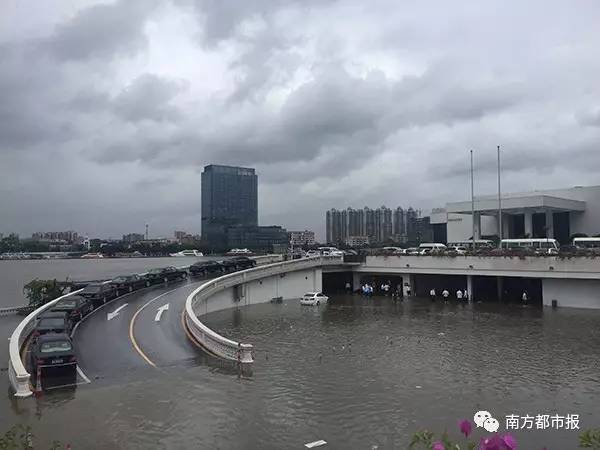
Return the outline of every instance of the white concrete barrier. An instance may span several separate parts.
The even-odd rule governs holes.
[[[8,372],[11,385],[15,391],[15,396],[20,397],[26,397],[32,394],[30,387],[30,375],[27,371],[21,357],[20,353],[22,345],[32,332],[35,325],[35,321],[40,314],[52,308],[58,302],[62,299],[80,292],[82,289],[68,293],[41,306],[32,312],[21,321],[12,334],[9,341],[9,363]]]
[[[267,255],[253,256],[249,258],[253,260],[256,262],[257,266],[261,266],[263,265],[270,264],[283,261],[283,255],[279,254],[271,254]]]
[[[323,256],[311,258],[298,259],[261,266],[229,274],[209,281],[203,284],[191,293],[186,300],[184,317],[186,326],[189,332],[198,343],[217,356],[242,363],[253,363],[253,346],[249,344],[239,343],[226,338],[213,331],[201,322],[198,317],[208,312],[208,303],[215,294],[226,289],[252,281],[300,270],[343,264],[342,258],[335,256]],[[231,304],[225,307],[235,306]],[[211,312],[216,310],[211,308]]]

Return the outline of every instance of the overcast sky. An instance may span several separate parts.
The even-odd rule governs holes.
[[[503,186],[513,191],[600,183],[600,1],[457,1],[175,0],[123,0],[115,2],[46,0],[3,0],[0,15],[0,232],[18,231],[24,237],[35,231],[73,229],[90,236],[115,236],[142,231],[149,222],[151,236],[170,236],[175,229],[200,232],[200,174],[204,165],[214,163],[256,167],[259,177],[259,220],[262,225],[279,224],[291,229],[310,228],[323,237],[326,208],[408,206],[425,209],[469,198],[468,149],[475,150],[477,193],[495,193],[496,145],[503,147]]]

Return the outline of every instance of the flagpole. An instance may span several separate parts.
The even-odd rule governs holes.
[[[499,240],[502,241],[503,235],[502,237],[503,232],[502,227],[502,215],[501,192],[501,178],[500,173],[501,175],[500,156],[500,147],[498,144],[497,149],[497,159],[498,181],[498,232]]]

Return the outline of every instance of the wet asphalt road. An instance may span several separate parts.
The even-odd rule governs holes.
[[[154,365],[160,367],[186,363],[195,359],[203,352],[188,340],[182,327],[181,316],[187,296],[195,289],[202,284],[205,280],[188,280],[144,289],[122,296],[94,311],[79,325],[74,334],[74,341],[80,369],[91,381],[114,378]],[[168,304],[168,310],[163,311],[159,321],[156,321],[157,309]]]

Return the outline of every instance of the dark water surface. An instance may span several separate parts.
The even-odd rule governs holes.
[[[168,367],[115,374],[73,390],[48,392],[41,400],[30,399],[16,404],[7,393],[0,415],[1,424],[30,423],[38,439],[46,443],[55,438],[72,444],[74,449],[105,448],[301,449],[306,442],[324,439],[329,443],[323,449],[379,449],[406,448],[412,433],[418,429],[447,430],[457,436],[456,424],[459,419],[472,417],[475,411],[486,409],[504,425],[505,415],[579,414],[581,428],[600,426],[600,311],[539,309],[479,304],[471,306],[432,304],[421,298],[394,305],[388,298],[366,300],[357,296],[337,297],[327,307],[301,307],[297,301],[252,306],[245,309],[222,311],[206,316],[206,323],[226,336],[255,344],[256,360],[251,373],[239,374],[235,368],[205,356]],[[520,449],[577,449],[576,431],[517,431]]]
[[[93,259],[66,259],[44,260],[0,260],[0,286],[2,295],[0,295],[0,308],[4,307],[19,306],[27,303],[23,295],[23,286],[33,279],[56,279],[60,281],[69,280],[105,280],[121,274],[141,273],[151,268],[163,267],[168,265],[181,266],[189,265],[197,261],[212,259],[207,257],[200,258],[194,257],[166,257],[162,258],[115,258]]]

